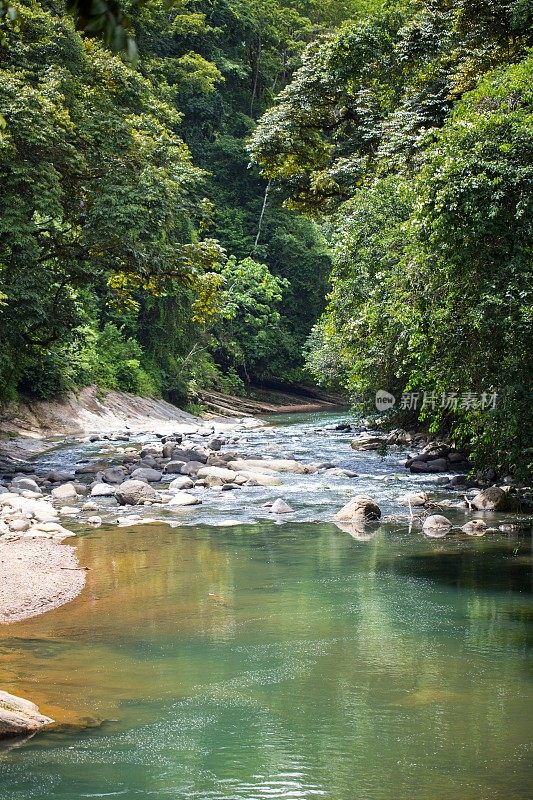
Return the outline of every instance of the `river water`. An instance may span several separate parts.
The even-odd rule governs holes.
[[[329,800],[524,800],[531,797],[532,625],[530,536],[519,533],[491,533],[480,538],[463,536],[429,539],[401,522],[376,525],[368,537],[354,538],[326,520],[351,496],[364,490],[377,499],[386,515],[400,510],[395,498],[415,485],[445,497],[429,476],[407,476],[401,466],[406,454],[355,453],[349,449],[349,435],[322,430],[335,417],[312,416],[277,419],[269,431],[250,432],[238,445],[240,453],[291,454],[302,460],[329,460],[358,472],[357,479],[283,475],[284,486],[217,493],[168,521],[122,528],[110,523],[90,532],[80,528],[76,542],[81,563],[90,567],[86,589],[73,603],[37,618],[3,628],[0,633],[0,687],[32,698],[63,724],[0,754],[0,797],[4,800],[101,797],[241,800],[325,798]],[[297,510],[278,524],[261,504],[280,495]],[[75,448],[46,457],[64,464],[81,456]],[[456,522],[463,521],[464,511],[449,512]]]

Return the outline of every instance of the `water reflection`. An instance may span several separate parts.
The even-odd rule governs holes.
[[[381,800],[454,797],[523,800],[528,796],[531,685],[527,668],[532,605],[522,594],[525,545],[502,538],[431,541],[398,527],[378,525],[364,541],[328,524],[269,524],[228,528],[176,528],[153,524],[130,529],[103,528],[78,541],[81,563],[91,566],[85,591],[75,602],[48,615],[2,629],[0,636],[0,685],[35,698],[46,712],[72,727],[43,734],[23,747],[0,756],[3,800],[81,797],[117,793],[127,798],[314,798]],[[82,729],[88,718],[100,727]]]

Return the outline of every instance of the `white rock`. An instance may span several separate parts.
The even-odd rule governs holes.
[[[76,489],[72,483],[67,483],[60,486],[55,487],[51,490],[51,494],[54,499],[60,499],[64,500],[71,499],[75,499],[77,495]]]
[[[100,526],[102,523],[102,518],[97,515],[93,515],[95,516],[91,516],[87,519],[87,523],[94,526]]]
[[[237,459],[228,463],[228,468],[234,471],[238,472],[254,470],[280,472],[286,472],[303,474],[308,471],[306,466],[294,460],[286,459]]]
[[[200,504],[202,501],[198,498],[184,491],[180,491],[175,494],[172,498],[169,503],[170,506],[187,506]]]
[[[116,487],[110,484],[104,483],[96,483],[91,489],[90,493],[92,497],[114,497],[115,495]]]
[[[194,484],[192,480],[186,476],[178,477],[171,481],[168,487],[168,491],[175,492],[186,489],[193,488]]]
[[[289,506],[282,498],[277,498],[269,509],[270,513],[280,514],[285,513],[290,513],[295,510]]]

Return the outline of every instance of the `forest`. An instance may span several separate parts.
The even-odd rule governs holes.
[[[376,390],[424,396],[418,408],[397,408],[391,422],[417,421],[467,447],[474,465],[525,478],[533,463],[533,416],[531,409],[533,362],[532,178],[533,172],[532,6],[528,0],[325,0],[173,0],[131,0],[68,5],[59,0],[6,3],[0,3],[0,402],[7,403],[23,396],[51,398],[90,384],[163,398],[193,409],[200,389],[213,387],[236,395],[263,381],[307,382],[345,393],[363,413],[373,409]],[[498,397],[487,409],[478,397]]]

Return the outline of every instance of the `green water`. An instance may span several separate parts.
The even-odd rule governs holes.
[[[382,527],[370,541],[357,541],[330,524],[263,524],[230,528],[146,526],[130,529],[103,528],[78,540],[80,562],[91,566],[86,590],[74,603],[39,618],[5,628],[0,635],[0,685],[32,697],[66,723],[0,755],[1,800],[98,797],[246,800],[269,798],[356,800],[520,799],[531,798],[532,675],[529,654],[533,607],[529,599],[530,541],[497,534],[479,539],[428,540],[419,534]],[[96,722],[96,727],[83,727],[84,716]]]

